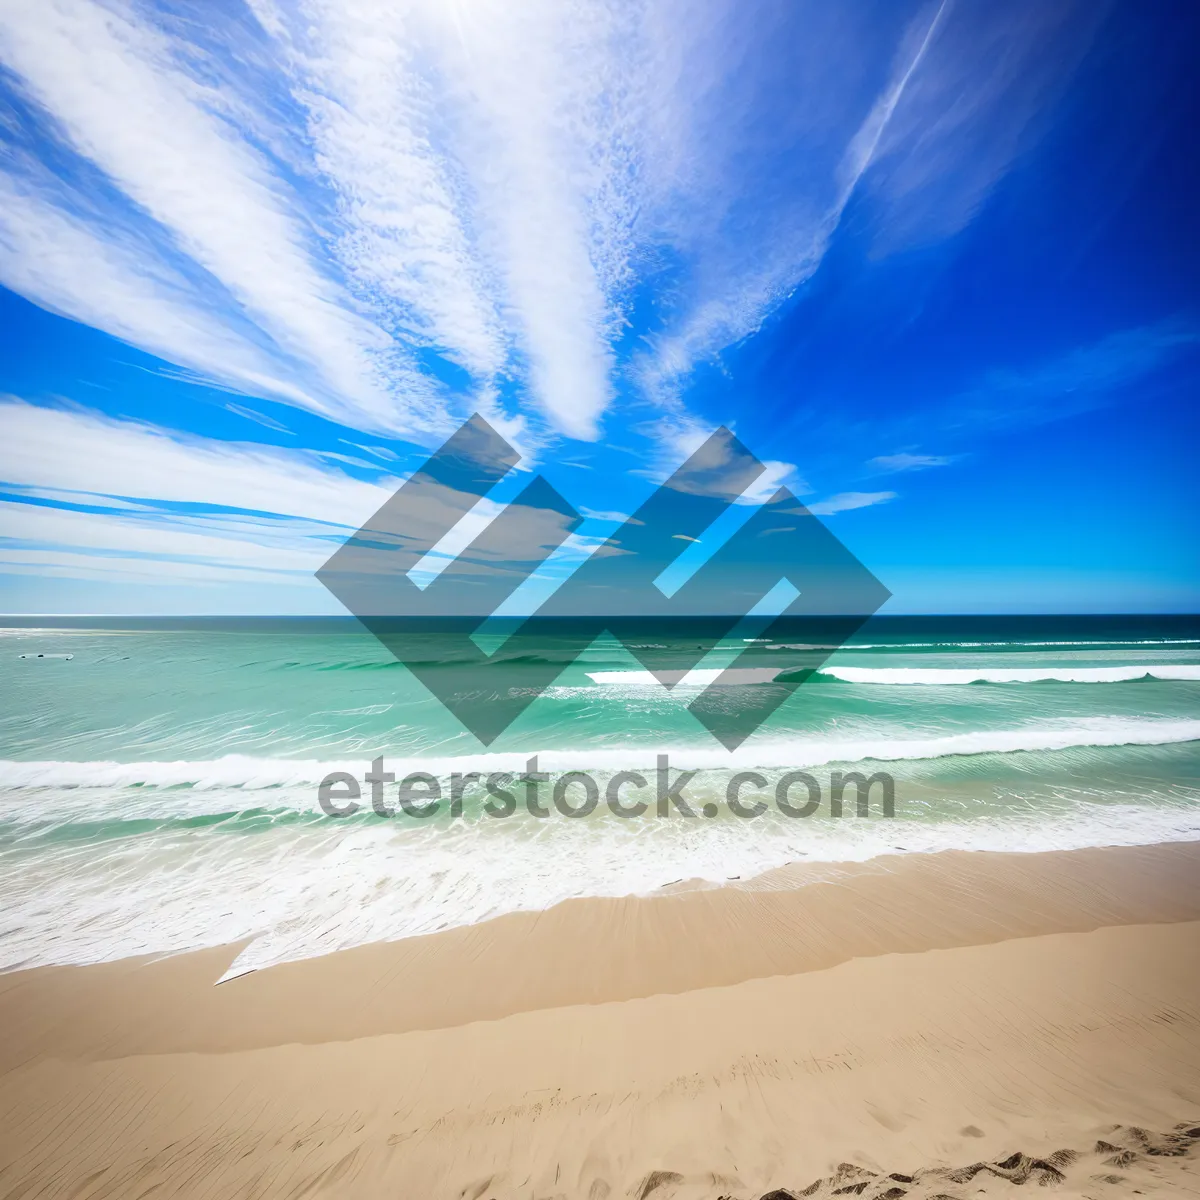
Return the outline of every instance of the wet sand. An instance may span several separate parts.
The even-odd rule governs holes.
[[[662,1200],[844,1195],[865,1197],[1014,1195],[1046,1183],[1062,1195],[1200,1194],[1200,842],[1160,846],[1024,855],[950,853],[886,858],[843,868],[801,866],[714,890],[684,886],[652,898],[572,901],[547,911],[259,971],[215,986],[238,952],[233,946],[165,959],[31,970],[0,976],[0,1196],[385,1196],[482,1200]]]

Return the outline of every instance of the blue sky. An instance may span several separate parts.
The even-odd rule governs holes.
[[[0,9],[0,610],[15,613],[292,613],[341,611],[312,572],[465,417],[479,410],[523,452],[521,467],[470,519],[475,530],[537,470],[589,518],[549,568],[559,578],[721,423],[770,466],[748,503],[787,483],[894,593],[884,612],[1198,611],[1200,604],[1195,455],[1200,359],[1200,240],[1197,235],[1200,9],[1188,2],[814,3],[310,0],[143,4],[5,0]]]

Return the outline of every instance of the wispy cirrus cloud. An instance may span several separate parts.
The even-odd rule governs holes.
[[[1027,428],[1066,419],[1133,398],[1142,389],[1154,387],[1173,370],[1184,369],[1200,350],[1200,327],[1193,313],[1185,312],[1162,321],[1109,332],[1093,340],[1083,340],[1052,355],[1017,364],[981,369],[961,387],[947,389],[945,394],[896,408],[894,414],[883,414],[872,421],[872,435],[902,446],[917,446],[934,432],[938,440],[971,448],[998,431]],[[893,454],[877,456],[865,463],[871,472],[882,473],[922,470],[961,461],[964,451],[936,456],[906,449]]]
[[[891,491],[865,492],[853,491],[838,494],[808,506],[811,512],[820,516],[827,516],[842,512],[868,507],[888,502],[896,498],[897,492]]]
[[[950,237],[966,226],[1016,160],[1046,132],[1048,115],[1090,47],[1111,5],[1073,0],[1052,4],[1021,0],[1006,5],[982,6],[947,0],[925,63],[907,79],[902,103],[897,103],[873,148],[869,193],[878,215],[871,229],[874,254],[882,255]]]
[[[293,378],[281,377],[278,363],[251,337],[211,310],[190,281],[137,234],[107,223],[96,215],[72,212],[38,183],[0,173],[0,281],[48,310],[74,318],[168,360],[236,386],[238,391],[273,396],[317,410],[321,405]]]
[[[277,37],[285,79],[299,104],[315,165],[334,190],[337,213],[332,249],[353,288],[386,315],[401,336],[426,341],[462,367],[484,378],[494,377],[504,366],[507,348],[487,263],[481,260],[462,206],[467,182],[461,165],[434,145],[439,120],[435,87],[418,47],[423,23],[419,8],[404,5],[311,3],[302,10],[272,6],[261,0],[254,7],[264,28]]]
[[[91,412],[40,407],[0,398],[0,418],[6,434],[0,446],[0,522],[0,573],[140,584],[187,583],[207,586],[291,584],[314,589],[312,574],[339,542],[390,495],[396,481],[382,475],[372,483],[352,478],[312,453],[186,436],[144,423],[115,420]]]
[[[656,338],[637,368],[641,383],[658,401],[670,404],[697,361],[713,355],[756,331],[767,316],[819,268],[846,206],[872,160],[909,82],[922,64],[943,21],[947,0],[921,17],[918,32],[879,91],[864,67],[849,85],[823,79],[841,57],[829,55],[830,44],[872,46],[852,13],[833,19],[804,6],[820,34],[802,41],[796,38],[795,13],[769,9],[763,37],[742,48],[755,59],[755,71],[740,63],[738,75],[713,72],[713,62],[729,67],[728,47],[736,14],[730,9],[708,30],[712,44],[693,44],[692,54],[710,61],[679,75],[681,89],[698,79],[723,103],[703,128],[711,149],[705,153],[690,145],[677,156],[680,161],[728,160],[710,173],[687,172],[678,182],[690,190],[691,220],[680,221],[664,214],[667,234],[692,275],[689,300]],[[772,87],[778,87],[783,48],[799,59],[787,65],[810,83],[793,108],[769,130],[759,124]],[[690,127],[675,133],[686,142],[700,131]],[[773,43],[769,36],[773,24],[782,41]],[[705,103],[689,95],[687,108]],[[747,143],[759,152],[746,156]],[[680,203],[668,186],[673,206]]]
[[[432,398],[424,377],[394,359],[385,332],[347,303],[336,280],[321,268],[312,249],[313,238],[270,162],[206,103],[205,87],[188,71],[170,38],[123,6],[50,0],[35,7],[7,3],[0,11],[0,56],[19,79],[26,95],[52,117],[55,132],[80,156],[95,167],[200,270],[227,292],[238,312],[264,332],[285,359],[308,365],[322,385],[313,406],[340,418],[352,416],[380,428],[410,428],[429,423]],[[19,257],[18,268],[37,277],[37,261]],[[76,285],[87,305],[89,280],[81,275]],[[402,403],[393,381],[398,377],[405,389]]]
[[[901,452],[896,454],[876,456],[870,460],[867,465],[879,472],[888,473],[921,470],[946,465],[954,461],[953,456],[921,454],[909,452]]]
[[[36,301],[88,321],[174,360],[366,428],[405,432],[445,428],[445,410],[479,408],[500,424],[512,418],[505,388],[570,437],[591,438],[612,397],[613,343],[622,328],[634,213],[633,110],[621,100],[630,19],[622,7],[591,4],[480,5],[462,13],[434,3],[255,5],[265,45],[227,45],[246,28],[223,24],[213,33],[144,8],[53,0],[30,14],[19,5],[0,6],[0,56],[49,130],[125,199],[135,220],[153,228],[131,256],[111,215],[119,205],[80,167],[8,176],[37,207],[10,213],[6,280]],[[86,272],[59,271],[52,279],[30,245],[36,229],[73,222],[84,257],[105,261],[135,304],[132,319],[101,312],[114,293]],[[438,356],[469,374],[465,382],[437,368]],[[222,91],[208,83],[219,67]]]
[[[952,232],[963,223],[1015,155],[1040,104],[1069,73],[1090,20],[1079,5],[1016,4],[988,17],[982,42],[952,0],[904,11],[766,0],[748,21],[744,7],[721,0],[581,0],[445,4],[437,0],[255,0],[215,21],[127,0],[0,0],[0,56],[50,155],[8,156],[0,234],[0,278],[29,298],[249,393],[275,396],[358,427],[430,439],[476,408],[510,436],[540,442],[529,421],[574,438],[594,439],[628,372],[659,403],[677,406],[694,365],[754,332],[820,264],[850,200],[866,182],[887,229]],[[638,299],[643,349],[627,338]]]
[[[179,434],[147,423],[113,419],[82,409],[53,409],[0,397],[0,420],[6,433],[0,449],[0,572],[125,582],[155,582],[154,564],[162,564],[161,581],[191,581],[214,585],[286,581],[319,592],[313,574],[334,550],[391,496],[400,482],[377,463],[371,480],[352,478],[335,464],[342,462],[369,468],[369,462],[326,451],[283,449]],[[503,510],[503,503],[485,496],[434,545],[420,565],[426,581],[446,566]],[[602,535],[584,530],[567,539],[548,569],[561,575],[604,540]],[[442,516],[432,505],[422,515],[432,528],[441,528]],[[419,539],[426,533],[416,527],[406,532]],[[543,519],[562,522],[557,513]]]
[[[631,473],[660,484],[709,439],[716,429],[713,425],[699,420],[679,409],[642,426],[639,430],[652,438],[656,444],[656,452],[647,468],[633,468]],[[762,460],[763,472],[734,502],[742,506],[758,506],[769,500],[781,486],[788,486],[795,495],[806,495],[814,489],[798,474],[795,464],[778,460]]]
[[[205,505],[306,519],[319,524],[354,529],[392,493],[397,481],[381,471],[377,482],[363,482],[331,467],[314,452],[187,436],[145,423],[112,419],[93,412],[36,407],[11,398],[0,399],[0,417],[6,434],[0,444],[0,483],[43,497],[98,502],[105,498],[132,499],[155,505]]]
[[[985,428],[1037,424],[1074,415],[1109,403],[1126,389],[1200,350],[1200,326],[1192,313],[1181,317],[1113,332],[1046,360],[1025,366],[991,370],[971,389],[952,398],[945,407],[949,425]]]
[[[489,384],[506,373],[520,378],[552,425],[573,437],[591,438],[612,394],[613,336],[621,324],[631,233],[632,150],[622,145],[633,116],[614,86],[630,34],[620,6],[591,3],[480,4],[464,9],[424,0],[401,4],[315,2],[301,8],[257,4],[264,26],[285,41],[290,84],[304,109],[317,164],[337,198],[339,224],[335,253],[358,292],[387,312],[400,335],[427,344]]]
[[[755,38],[746,38],[732,8],[698,27],[677,53],[680,100],[665,112],[704,112],[704,119],[670,130],[665,139],[675,147],[662,161],[680,165],[678,180],[664,184],[663,233],[686,278],[681,295],[634,369],[647,393],[668,407],[678,402],[694,367],[754,333],[820,267],[853,197],[864,196],[876,254],[884,254],[954,234],[968,222],[1017,157],[1041,132],[1037,119],[1071,76],[1103,14],[1102,7],[1075,3],[1047,6],[1028,0],[987,11],[941,0],[906,16],[896,8],[882,37],[880,13],[810,4],[763,7]],[[686,188],[686,205],[674,198]]]

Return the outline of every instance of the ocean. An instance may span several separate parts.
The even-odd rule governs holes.
[[[1200,617],[874,617],[735,751],[725,750],[686,709],[723,660],[751,646],[751,663],[721,700],[743,705],[812,652],[813,642],[735,639],[671,692],[659,685],[618,641],[595,642],[489,747],[483,747],[375,639],[353,620],[153,620],[9,618],[0,636],[5,681],[0,706],[0,969],[96,961],[246,942],[229,974],[373,941],[398,939],[583,896],[649,894],[667,886],[741,883],[788,863],[834,864],[941,850],[1034,851],[1200,838]],[[449,793],[451,773],[481,775],[459,786],[461,813],[376,815],[365,782],[359,811],[341,818],[323,812],[317,788],[332,771],[363,777],[376,757],[396,779],[425,772]],[[565,818],[549,800],[557,776],[587,771],[601,794],[620,771],[640,772],[647,786],[625,786],[621,799],[649,804],[640,817],[618,817],[602,802],[583,818]],[[511,816],[490,816],[487,774],[520,775],[533,755],[550,779],[536,791],[547,817],[528,811],[520,790]],[[829,812],[833,773],[887,774],[894,782],[894,816],[885,815],[877,786],[860,816],[850,788],[841,818]],[[772,799],[780,777],[807,772],[823,789],[811,816],[788,815]],[[665,757],[695,816],[657,808],[659,756]],[[739,772],[744,802],[766,801],[752,819],[731,812],[726,789]],[[671,653],[670,632],[655,630],[655,644]],[[395,810],[395,783],[381,793]]]

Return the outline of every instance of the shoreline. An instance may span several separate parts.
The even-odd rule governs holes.
[[[168,1194],[336,1195],[615,1200],[620,1197],[757,1200],[772,1190],[853,1185],[840,1163],[875,1172],[861,1195],[885,1194],[884,1176],[928,1170],[929,1194],[966,1195],[1045,1176],[1043,1166],[990,1167],[960,1185],[943,1173],[1023,1155],[1049,1163],[1069,1183],[1086,1165],[1091,1195],[1118,1194],[1139,1171],[1195,1171],[1191,1143],[1176,1155],[1137,1151],[1137,1132],[1167,1138],[1200,1119],[1200,842],[1026,854],[952,852],[784,868],[742,883],[620,900],[582,899],[457,929],[265,968],[214,986],[240,947],[77,967],[42,967],[0,975],[2,1192],[138,1196],[157,1184]],[[1114,1124],[1113,1155],[1133,1154],[1124,1168],[1105,1168],[1091,1147]],[[1063,1149],[1075,1156],[1057,1166],[1045,1157]],[[1125,1183],[1094,1183],[1107,1170]]]
[[[0,973],[0,1025],[10,1029],[23,1011],[59,1011],[71,1025],[70,1045],[100,1037],[108,1005],[118,1004],[138,1033],[128,1053],[225,1052],[290,1042],[315,1043],[454,1026],[543,1009],[624,1001],[830,968],[855,958],[950,949],[1051,933],[1088,932],[1109,926],[1200,920],[1200,841],[1031,853],[952,851],[883,855],[858,863],[796,863],[739,881],[681,880],[652,895],[573,898],[543,910],[511,912],[477,923],[265,966],[224,978],[247,941],[169,955],[154,954],[87,965],[42,966]],[[219,984],[184,1029],[160,1028],[159,995],[185,1001],[193,990]],[[302,1011],[287,1005],[292,993],[309,997]]]

